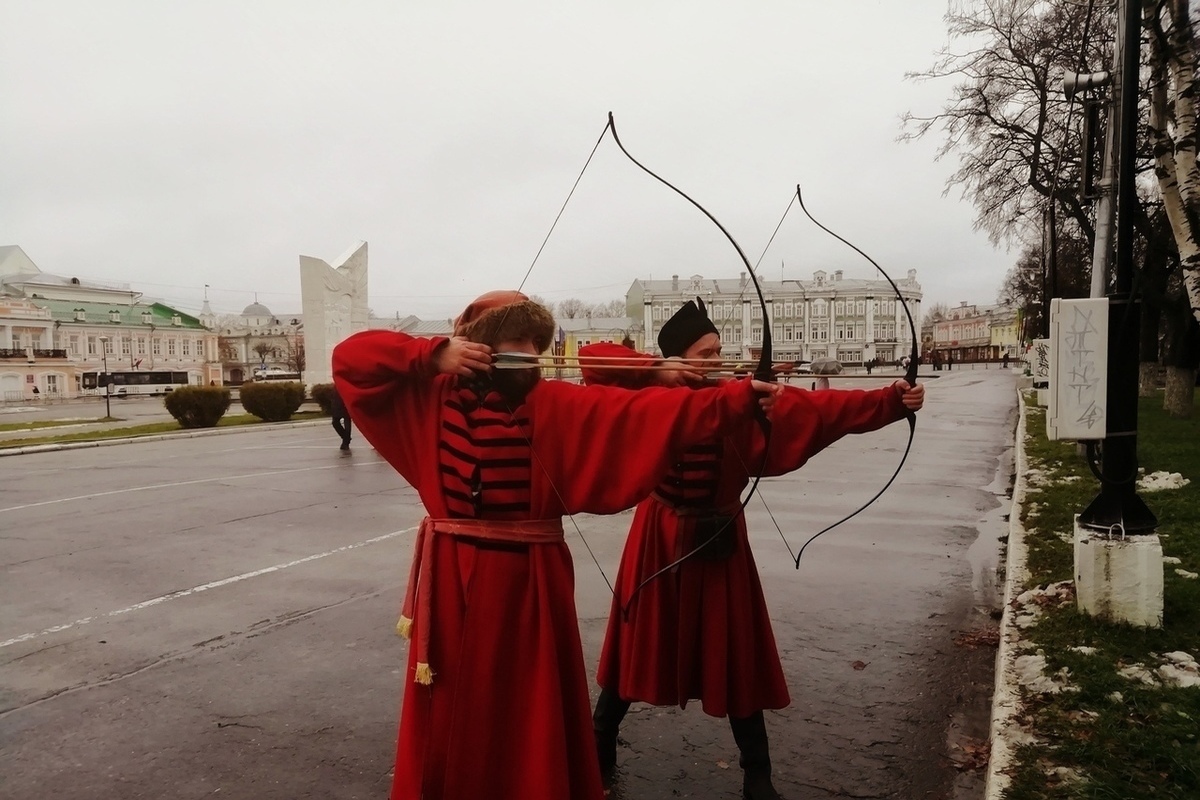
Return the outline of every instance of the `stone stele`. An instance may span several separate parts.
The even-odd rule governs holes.
[[[340,259],[336,269],[321,259],[302,255],[299,259],[300,265],[305,347],[305,367],[303,379],[307,386],[332,382],[331,358],[334,346],[352,334],[366,329],[368,324],[368,247],[366,242],[358,242]]]

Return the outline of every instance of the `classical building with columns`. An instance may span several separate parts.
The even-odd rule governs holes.
[[[774,359],[806,361],[831,357],[847,365],[861,364],[872,359],[891,363],[912,351],[912,337],[904,310],[887,280],[846,278],[842,270],[817,270],[810,280],[759,280],[769,307]],[[628,316],[642,321],[646,346],[652,347],[664,322],[687,301],[700,297],[708,307],[708,314],[720,332],[726,356],[755,360],[761,351],[763,334],[762,307],[749,276],[744,272],[738,278],[708,278],[696,274],[682,279],[676,274],[669,280],[636,280],[626,294]],[[913,268],[897,284],[915,320],[919,320],[922,291]]]

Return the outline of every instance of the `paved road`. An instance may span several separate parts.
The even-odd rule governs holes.
[[[343,458],[332,430],[305,428],[22,456],[0,460],[0,736],[0,794],[7,798],[384,798],[389,780],[405,644],[391,634],[421,509],[414,494],[364,445]],[[967,798],[981,795],[979,776],[956,771],[949,759],[962,736],[984,736],[993,651],[967,651],[951,643],[957,633],[987,623],[1008,477],[1005,466],[1015,398],[1011,374],[968,370],[933,381],[908,467],[879,504],[810,546],[797,573],[759,500],[750,503],[752,536],[793,695],[792,707],[769,716],[779,789],[789,798]],[[726,725],[698,711],[635,707],[624,728],[617,798],[740,798],[736,752]],[[762,495],[792,544],[868,498],[891,472],[908,432],[899,424],[881,433],[843,440],[794,476],[763,482]],[[594,665],[610,600],[603,580],[568,522],[578,575],[578,601],[588,663]],[[628,516],[576,519],[607,574],[613,575]]]

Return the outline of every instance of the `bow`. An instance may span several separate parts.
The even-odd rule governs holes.
[[[769,311],[754,269],[740,246],[724,226],[703,206],[687,194],[642,164],[625,147],[618,136],[613,115],[610,111],[606,125],[588,157],[521,282],[518,291],[523,287],[574,193],[604,137],[610,133],[621,152],[640,169],[689,202],[713,222],[732,245],[748,271],[761,304],[763,316],[763,345],[754,374],[755,379],[773,383],[775,375],[772,369],[773,347]],[[706,540],[670,564],[647,577],[635,588],[622,611],[626,617],[634,599],[644,586],[693,557],[723,534],[740,516],[758,488],[765,466],[771,438],[771,425],[761,408],[756,408],[756,418],[765,436],[763,461],[745,498],[742,502],[738,514],[732,517]],[[572,515],[567,514],[611,591],[612,586]]]
[[[859,248],[815,219],[805,206],[800,185],[797,185],[795,199],[808,219],[819,228],[849,247],[871,263],[888,282],[902,306],[909,324],[912,344],[909,363],[906,372],[905,379],[910,386],[916,386],[919,361],[918,338],[914,320],[908,305],[895,282],[878,263]],[[911,449],[915,434],[915,412],[906,409],[906,415],[909,425],[909,438],[902,457],[888,481],[866,502],[849,514],[811,536],[801,547],[794,560],[797,570],[805,548],[817,538],[852,518],[864,510],[873,503],[887,490],[897,477],[905,462]]]
[[[712,221],[732,245],[748,271],[761,304],[763,319],[763,343],[754,377],[761,381],[774,382],[775,375],[772,369],[773,347],[769,311],[754,269],[740,246],[726,228],[702,205],[686,193],[641,163],[625,148],[618,135],[613,116],[610,111],[606,132],[611,132],[613,139],[623,154],[639,168],[686,200]],[[622,610],[626,618],[639,592],[652,581],[674,569],[693,557],[719,538],[741,516],[757,489],[765,469],[771,438],[771,423],[761,408],[756,408],[756,419],[763,432],[764,438],[763,460],[748,493],[742,502],[737,514],[733,515],[716,531],[704,541],[672,562],[645,578],[634,590]]]

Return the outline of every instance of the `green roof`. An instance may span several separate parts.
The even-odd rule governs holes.
[[[75,314],[77,309],[83,309],[86,315],[86,324],[97,324],[143,326],[142,314],[148,311],[151,315],[150,324],[170,327],[173,316],[178,315],[184,328],[203,328],[198,319],[161,303],[126,305],[42,298],[38,297],[31,300],[38,306],[49,310],[54,320],[69,323],[76,322]],[[118,311],[118,322],[110,322],[110,311]]]

